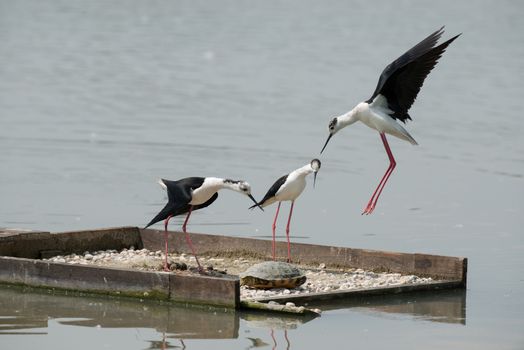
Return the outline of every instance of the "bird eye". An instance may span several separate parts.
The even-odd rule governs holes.
[[[337,119],[335,118],[334,118],[330,121],[329,126],[329,130],[334,130],[335,127],[337,123]]]

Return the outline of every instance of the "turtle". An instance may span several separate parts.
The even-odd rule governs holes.
[[[295,266],[285,262],[271,261],[261,262],[248,268],[247,270],[240,274],[240,284],[251,288],[258,289],[287,288],[294,288],[303,284],[306,280],[306,276],[300,269]]]

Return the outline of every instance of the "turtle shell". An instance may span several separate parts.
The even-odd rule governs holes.
[[[288,263],[273,261],[268,261],[253,265],[244,272],[240,274],[240,284],[251,288],[260,289],[285,288],[294,288],[301,285],[306,281],[306,277],[300,269]]]

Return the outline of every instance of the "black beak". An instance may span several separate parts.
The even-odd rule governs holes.
[[[248,197],[254,202],[257,207],[258,207],[263,211],[265,210],[259,205],[254,197],[250,194],[248,194]]]
[[[317,175],[318,172],[315,172],[314,174],[314,178],[313,187],[315,188],[316,179]]]
[[[330,134],[327,139],[320,153],[322,154],[322,153],[326,147],[329,141],[333,135],[334,134]]]

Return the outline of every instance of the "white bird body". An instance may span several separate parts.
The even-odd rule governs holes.
[[[272,197],[265,202],[260,206],[265,207],[272,204],[276,202],[287,201],[293,201],[300,196],[306,186],[306,176],[314,171],[309,164],[305,166],[295,170],[288,174],[286,179],[282,186],[279,188],[274,197]]]
[[[386,133],[392,135],[409,142],[414,145],[418,144],[405,128],[389,115],[393,112],[388,108],[386,99],[380,93],[373,101],[371,104],[364,102],[357,104],[357,106],[348,112],[338,117],[338,128],[341,129],[357,121],[359,121],[371,128],[376,130],[381,133]]]

